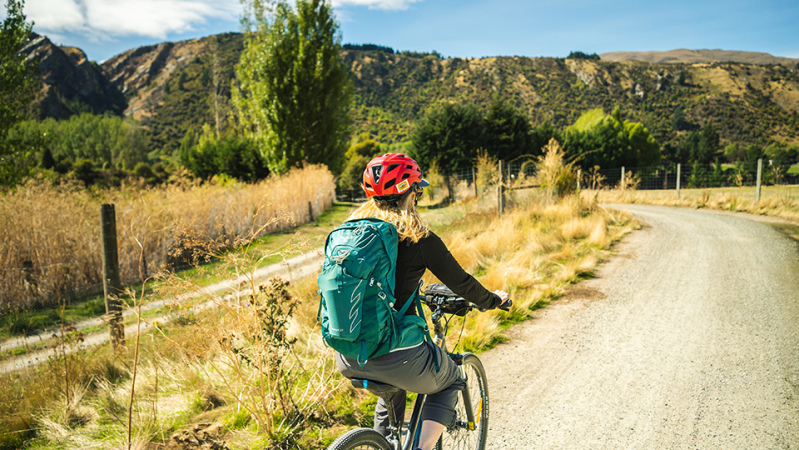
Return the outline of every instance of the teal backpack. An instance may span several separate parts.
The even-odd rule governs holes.
[[[393,350],[411,347],[431,338],[418,297],[418,289],[399,311],[394,309],[394,296],[398,235],[394,224],[376,219],[349,220],[335,229],[328,235],[325,246],[325,258],[321,272],[317,278],[321,298],[318,317],[321,323],[323,338],[328,345],[344,355],[357,360],[362,367],[368,359],[386,354]],[[411,304],[416,304],[418,315],[404,315]]]

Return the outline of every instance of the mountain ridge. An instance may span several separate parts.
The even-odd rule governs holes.
[[[739,63],[735,62],[655,63],[638,60],[619,61],[565,58],[527,57],[443,58],[437,53],[398,52],[386,47],[349,45],[342,52],[342,60],[352,75],[356,93],[352,109],[356,133],[368,133],[383,143],[400,143],[409,140],[414,124],[430,106],[440,102],[470,102],[485,106],[497,95],[527,114],[533,125],[549,122],[560,130],[573,123],[582,112],[599,107],[609,112],[618,105],[627,119],[642,122],[662,144],[677,141],[687,130],[710,122],[719,130],[723,142],[756,143],[763,144],[774,140],[799,143],[799,76],[796,65]],[[151,135],[152,147],[167,156],[174,154],[188,130],[199,131],[205,122],[214,126],[215,119],[233,111],[229,101],[235,66],[245,43],[241,33],[226,33],[202,38],[140,47],[118,54],[99,65],[82,63],[83,70],[95,69],[124,100],[123,114],[140,120]],[[218,92],[218,102],[212,101],[212,92]],[[701,57],[702,51],[688,51]]]
[[[620,51],[601,53],[600,58],[607,61],[642,61],[659,64],[664,63],[685,63],[690,64],[720,62],[732,62],[763,65],[768,64],[781,64],[790,66],[799,64],[799,59],[775,56],[764,52],[735,51],[716,49],[702,49],[694,50],[682,48],[668,51]]]

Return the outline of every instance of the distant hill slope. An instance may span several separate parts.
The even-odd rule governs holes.
[[[429,107],[439,102],[467,102],[486,106],[493,96],[500,96],[528,115],[533,125],[549,122],[561,129],[574,123],[582,112],[599,107],[609,111],[619,105],[626,119],[642,122],[662,144],[678,141],[686,131],[711,123],[718,129],[725,144],[730,142],[767,144],[771,139],[799,143],[799,70],[794,66],[720,62],[688,64],[551,58],[495,57],[474,59],[442,58],[437,54],[395,52],[389,48],[374,46],[348,46],[341,56],[352,75],[356,90],[353,108],[355,131],[370,133],[383,143],[403,142],[409,139],[414,124]],[[229,122],[223,118],[232,110],[228,100],[235,67],[244,44],[242,34],[228,33],[199,39],[142,47],[127,51],[104,62],[101,67],[103,79],[107,79],[116,91],[124,94],[125,114],[140,119],[151,134],[154,149],[167,156],[174,153],[189,128],[199,131],[205,122],[214,127],[219,116],[221,129]],[[219,92],[218,102],[213,101],[213,91]],[[50,80],[57,80],[62,76],[54,73]]]
[[[738,51],[731,51],[716,49],[691,50],[687,49],[677,49],[663,52],[654,51],[642,52],[610,52],[600,54],[601,59],[607,61],[642,61],[659,64],[664,63],[684,63],[689,64],[719,62],[731,62],[751,64],[781,64],[795,68],[799,63],[799,59],[795,59],[773,56],[767,53]]]
[[[21,51],[28,59],[37,61],[39,66],[38,75],[42,82],[36,97],[35,113],[41,118],[51,117],[61,119],[83,112],[121,114],[127,107],[124,96],[108,78],[100,67],[87,59],[83,51],[74,47],[60,47],[53,44],[47,37],[32,33],[31,38]]]

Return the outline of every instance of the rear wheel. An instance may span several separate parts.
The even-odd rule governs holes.
[[[475,355],[467,353],[463,358],[463,363],[460,368],[462,377],[466,379],[466,390],[468,390],[474,416],[474,425],[469,424],[464,403],[465,397],[462,392],[458,397],[458,402],[456,406],[456,422],[454,426],[448,427],[443,433],[436,447],[437,450],[484,450],[486,446],[488,428],[489,402],[486,373],[480,360]]]
[[[359,428],[350,431],[340,437],[329,446],[327,450],[393,450],[385,438],[375,430],[366,428]]]

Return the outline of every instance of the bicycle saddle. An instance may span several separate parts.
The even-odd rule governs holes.
[[[349,379],[353,387],[367,390],[380,397],[389,396],[399,391],[400,389],[392,385],[371,380],[354,378]]]

